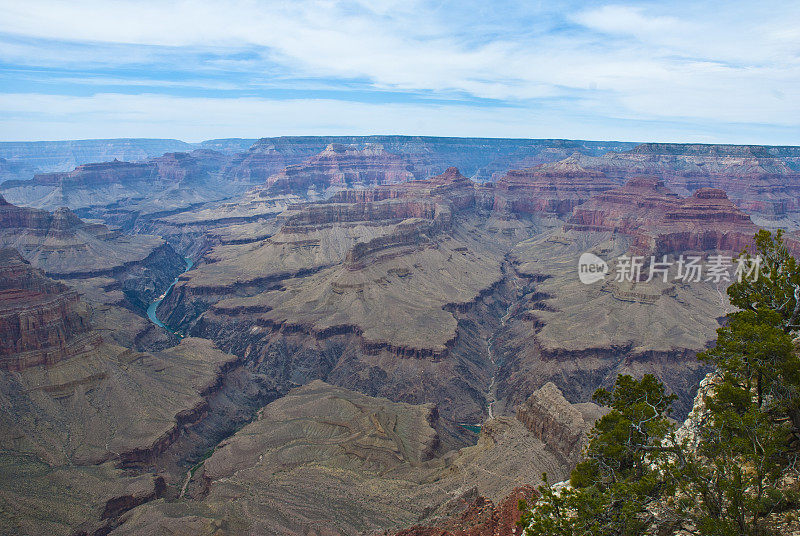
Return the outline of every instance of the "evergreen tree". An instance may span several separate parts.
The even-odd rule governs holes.
[[[578,465],[572,473],[570,481],[571,487],[556,491],[550,487],[544,474],[545,485],[540,487],[541,497],[533,509],[525,514],[522,521],[528,536],[630,536],[640,534],[652,521],[647,506],[659,498],[670,485],[663,477],[657,462],[667,451],[662,445],[663,438],[673,428],[667,417],[676,397],[665,393],[664,386],[653,375],[646,375],[639,381],[629,376],[619,375],[612,391],[598,389],[592,398],[598,403],[609,406],[612,410],[598,421],[590,434],[586,460]]]
[[[657,528],[660,534],[669,534],[679,527],[683,533],[711,536],[765,536],[774,530],[773,515],[800,505],[798,487],[800,420],[800,361],[792,338],[800,327],[800,268],[784,244],[781,232],[760,231],[755,237],[757,258],[743,253],[744,266],[760,263],[760,270],[730,285],[728,294],[737,311],[728,316],[728,324],[719,329],[716,345],[698,356],[716,368],[713,386],[705,398],[706,412],[692,440],[679,443],[667,419],[674,396],[665,394],[663,385],[650,375],[639,381],[620,375],[612,392],[598,389],[593,400],[611,407],[611,412],[597,422],[590,435],[585,460],[573,470],[569,487],[556,491],[545,480],[538,503],[525,513],[521,522],[528,536],[640,535]]]

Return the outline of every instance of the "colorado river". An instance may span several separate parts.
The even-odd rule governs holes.
[[[155,301],[151,303],[147,310],[147,316],[154,324],[166,330],[171,331],[166,325],[157,318],[156,313],[157,308],[173,287],[178,282],[180,275],[174,280],[160,297]],[[191,258],[185,257],[186,267],[183,273],[191,269],[193,265],[193,262]]]

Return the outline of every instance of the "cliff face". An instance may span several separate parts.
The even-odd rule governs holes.
[[[530,168],[522,170],[511,170],[495,184],[494,209],[524,214],[549,213],[560,215],[569,214],[573,208],[585,202],[595,195],[615,187],[615,183],[607,179],[603,173],[587,170],[573,163],[556,164],[546,169]]]
[[[329,144],[352,145],[362,148],[367,145],[380,145],[387,152],[400,157],[411,166],[415,176],[425,178],[439,174],[449,167],[454,166],[479,183],[501,176],[509,169],[516,169],[560,160],[574,153],[590,155],[601,155],[611,150],[621,151],[633,148],[636,144],[620,142],[598,142],[574,140],[551,140],[423,137],[413,136],[332,136],[328,137],[296,137],[264,138],[255,143],[247,154],[231,165],[231,170],[236,176],[243,175],[261,181],[288,166],[297,164],[325,149]]]
[[[0,159],[4,159],[17,168],[11,176],[4,177],[0,172],[0,182],[5,179],[29,180],[35,173],[64,172],[87,163],[117,160],[131,162],[140,161],[159,156],[167,152],[188,151],[195,149],[208,149],[230,154],[247,150],[256,140],[252,139],[227,139],[209,140],[198,143],[188,143],[178,140],[137,138],[139,139],[111,139],[23,142],[0,142]]]
[[[184,210],[199,203],[214,201],[244,190],[250,184],[242,184],[220,176],[231,157],[222,153],[209,150],[196,150],[189,153],[169,153],[141,162],[114,161],[83,164],[70,171],[38,174],[29,180],[7,181],[0,186],[3,195],[15,203],[50,210],[63,206],[121,225],[132,226],[138,218],[152,214]]]
[[[28,163],[33,169],[42,172],[67,171],[85,163],[109,161],[116,159],[124,161],[137,161],[157,156],[169,151],[189,150],[193,145],[176,140],[162,139],[99,139],[93,140],[49,141],[37,142],[0,142],[0,157],[12,161]]]
[[[37,174],[30,183],[36,186],[52,186],[61,185],[69,187],[93,187],[119,183],[123,184],[133,182],[151,180],[157,177],[157,166],[150,163],[144,163],[124,162],[116,160],[110,162],[92,163],[83,164],[68,172],[61,172],[42,174]]]
[[[0,349],[0,369],[19,371],[38,365],[51,365],[76,354],[83,346],[97,344],[97,339],[87,336],[90,328],[88,312],[76,293],[64,285],[48,279],[40,270],[36,270],[14,250],[0,248]]]
[[[400,156],[388,153],[381,145],[376,146],[368,145],[362,149],[352,146],[330,144],[319,154],[298,165],[287,166],[283,171],[267,179],[268,191],[277,194],[299,193],[305,195],[311,190],[321,193],[331,187],[340,188],[372,186],[402,182],[416,178],[408,162]]]
[[[14,180],[27,179],[32,178],[38,169],[26,161],[14,161],[0,157],[0,184],[6,181]]]
[[[0,246],[17,248],[26,259],[52,277],[71,279],[110,277],[117,281],[117,286],[128,293],[141,304],[149,303],[183,270],[184,262],[165,241],[157,237],[144,235],[126,236],[103,225],[85,223],[68,209],[63,208],[51,213],[46,211],[11,205],[0,197]]]
[[[634,178],[623,187],[604,192],[594,197],[584,204],[575,208],[565,227],[567,230],[592,231],[610,231],[633,237],[633,251],[640,254],[666,254],[693,251],[721,250],[739,253],[746,246],[752,245],[752,238],[758,228],[752,222],[749,216],[731,202],[723,190],[708,188],[699,188],[692,196],[682,199],[667,188],[661,180],[646,178]]]
[[[659,177],[671,189],[685,196],[700,188],[713,188],[725,190],[734,202],[744,210],[757,212],[766,217],[778,217],[800,210],[797,200],[800,192],[800,158],[796,147],[747,146],[684,144],[661,144],[647,143],[625,152],[610,152],[602,156],[575,155],[560,163],[543,165],[542,169],[552,169],[568,162],[579,165],[588,170],[604,173],[609,179],[620,183],[638,176]]]
[[[582,457],[587,433],[598,419],[605,413],[604,409],[592,403],[570,404],[563,396],[562,392],[552,383],[548,382],[529,397],[517,410],[517,418],[541,441],[564,455],[567,467],[576,464]]]

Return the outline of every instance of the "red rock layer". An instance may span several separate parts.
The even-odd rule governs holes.
[[[108,162],[84,164],[68,172],[62,172],[39,174],[34,176],[33,183],[40,185],[57,185],[64,183],[81,186],[98,186],[138,181],[157,178],[158,172],[158,166],[153,163],[138,163],[115,161]]]
[[[586,203],[575,208],[565,228],[570,229],[598,231],[612,231],[634,237],[633,251],[642,254],[663,254],[691,251],[717,250],[739,252],[746,246],[752,245],[752,237],[758,229],[748,215],[731,202],[723,190],[711,188],[700,188],[690,197],[682,199],[668,189],[662,180],[640,177],[631,180],[623,187],[598,194]]]
[[[477,497],[469,503],[461,515],[441,522],[434,525],[419,525],[397,532],[394,536],[511,536],[515,534],[522,534],[522,529],[516,526],[521,517],[519,506],[519,500],[524,500],[530,505],[538,494],[532,486],[523,486],[517,488],[495,506],[491,500],[481,496]]]
[[[396,185],[380,186],[368,189],[348,190],[337,193],[328,202],[299,205],[299,212],[288,216],[284,224],[284,231],[303,230],[310,226],[318,226],[336,223],[400,221],[411,217],[433,221],[439,230],[450,225],[453,209],[463,209],[475,204],[475,186],[470,180],[462,176],[456,168],[449,168],[446,172],[428,180],[411,181]]]
[[[47,229],[51,227],[53,219],[52,215],[47,211],[16,206],[9,203],[0,195],[0,227],[5,229],[14,228]]]
[[[0,250],[0,332],[3,336],[0,340],[0,368],[19,371],[33,366],[52,364],[68,357],[76,352],[75,346],[82,341],[89,332],[88,318],[77,294],[64,285],[46,278],[41,271],[33,268],[14,250]]]
[[[495,189],[494,206],[495,210],[506,210],[514,213],[531,214],[539,212],[555,213],[560,215],[567,214],[576,206],[586,201],[596,194],[614,188],[616,184],[607,179],[603,173],[587,170],[575,164],[566,163],[549,169],[532,168],[510,171],[496,183]]]
[[[289,166],[279,173],[267,179],[270,192],[277,194],[297,193],[304,194],[313,189],[320,193],[332,186],[345,187],[360,186],[371,186],[404,182],[415,178],[410,166],[402,156],[386,152],[381,145],[368,145],[363,149],[337,144],[330,144],[325,150],[301,164]]]
[[[412,180],[398,184],[383,185],[372,188],[360,189],[350,189],[338,192],[327,202],[334,203],[367,203],[395,199],[439,197],[445,199],[459,209],[473,204],[475,200],[474,184],[460,173],[456,167],[450,167],[443,173],[426,180]]]
[[[800,210],[800,151],[795,147],[743,146],[722,145],[643,143],[628,152],[610,152],[603,156],[597,157],[576,154],[558,163],[542,165],[539,169],[553,169],[570,162],[601,173],[616,181],[624,181],[640,175],[658,176],[672,189],[686,196],[699,188],[710,187],[726,190],[729,196],[744,210],[760,212],[767,215],[780,215],[787,212]]]

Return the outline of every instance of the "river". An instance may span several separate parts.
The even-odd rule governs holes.
[[[173,331],[156,317],[156,311],[161,302],[163,301],[175,284],[178,282],[180,275],[174,279],[174,280],[160,297],[155,301],[151,303],[147,310],[147,317],[156,325],[171,332]],[[183,273],[191,269],[193,265],[193,261],[191,258],[185,257],[186,267]]]

